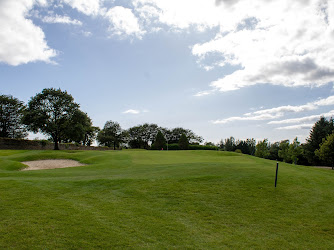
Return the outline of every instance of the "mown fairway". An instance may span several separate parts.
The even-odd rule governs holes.
[[[334,249],[334,171],[280,163],[278,183],[278,188],[274,189],[275,162],[234,153],[210,151],[133,151],[129,150],[104,152],[74,151],[9,151],[0,151],[0,248],[35,249],[51,249],[60,248],[75,249],[98,248],[207,248],[265,248]],[[19,161],[56,158],[77,160],[90,166],[62,169],[30,171],[17,171],[24,166]]]

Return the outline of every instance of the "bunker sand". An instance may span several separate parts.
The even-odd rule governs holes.
[[[29,167],[22,169],[22,171],[35,170],[53,169],[60,168],[77,167],[82,166],[86,166],[86,165],[74,160],[62,159],[52,159],[48,160],[43,160],[29,161],[21,162]]]

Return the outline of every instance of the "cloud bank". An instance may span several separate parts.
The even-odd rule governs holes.
[[[38,61],[50,62],[57,54],[55,50],[49,47],[44,34],[42,30],[27,18],[29,11],[38,6],[45,8],[55,6],[68,6],[82,14],[107,21],[107,29],[110,37],[138,39],[144,39],[146,34],[157,32],[164,30],[170,32],[208,31],[215,32],[213,36],[200,43],[191,45],[191,51],[193,55],[206,70],[232,65],[238,67],[235,71],[211,82],[211,90],[201,91],[196,96],[210,95],[215,91],[233,91],[258,84],[269,84],[290,87],[317,87],[333,82],[334,78],[334,1],[324,0],[293,1],[283,0],[260,0],[256,1],[240,0],[236,1],[226,0],[199,0],[195,1],[181,0],[133,0],[126,3],[119,1],[93,0],[62,0],[56,1],[34,0],[1,0],[0,5],[0,23],[2,28],[0,32],[0,61],[12,65]],[[74,19],[67,15],[59,16],[43,17],[44,22],[81,25],[82,21]],[[210,65],[205,64],[205,59],[213,55],[215,59]]]
[[[15,66],[31,62],[41,61],[49,63],[52,62],[52,58],[56,56],[57,52],[53,49],[49,47],[46,41],[44,33],[38,26],[34,25],[32,21],[26,18],[33,5],[38,3],[31,0],[0,0],[0,7],[0,61],[10,65]]]
[[[292,2],[287,0],[259,1],[250,2],[245,0],[237,1],[216,1],[221,17],[219,24],[220,30],[212,40],[202,43],[195,44],[192,49],[193,54],[203,60],[209,55],[213,54],[220,55],[220,61],[215,63],[213,67],[228,65],[240,66],[240,69],[228,75],[214,81],[210,84],[213,89],[224,92],[231,91],[257,84],[262,84],[266,83],[291,87],[305,86],[316,87],[324,85],[334,80],[334,24],[334,2],[321,0],[297,1]]]
[[[312,102],[305,104],[297,106],[287,105],[273,108],[269,109],[265,109],[244,114],[244,116],[235,117],[231,117],[223,119],[212,121],[213,124],[224,124],[237,121],[257,121],[272,120],[277,119],[282,117],[288,113],[300,113],[309,111],[316,110],[320,107],[325,106],[330,106],[334,105],[334,96],[329,96],[329,97]],[[334,116],[334,110],[327,113],[324,113],[317,115],[308,116],[306,117],[289,119],[273,121],[268,122],[268,124],[282,124],[297,123],[308,122],[317,120],[320,116],[329,117]]]

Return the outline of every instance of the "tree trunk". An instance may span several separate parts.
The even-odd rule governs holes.
[[[52,136],[54,141],[54,150],[59,150],[58,142],[59,140],[57,133]]]
[[[116,141],[114,141],[114,151],[116,148]]]
[[[58,144],[58,140],[55,140],[54,144],[55,142],[54,146],[54,150],[59,150]]]

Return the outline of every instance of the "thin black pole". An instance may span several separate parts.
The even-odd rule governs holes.
[[[275,183],[275,189],[277,185],[278,169],[279,164],[277,161],[276,170]]]

